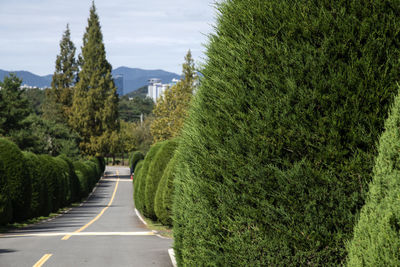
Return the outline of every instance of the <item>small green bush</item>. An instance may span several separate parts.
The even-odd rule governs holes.
[[[138,184],[139,176],[141,175],[141,171],[143,164],[144,160],[140,160],[136,165],[136,167],[134,171],[133,180],[133,186],[134,190],[133,193],[133,197],[135,205],[136,209],[137,208],[136,206],[137,198],[136,200],[137,194],[135,194],[135,188],[137,188]]]
[[[3,164],[3,174],[6,180],[9,197],[11,201],[13,214],[12,219],[14,221],[19,221],[28,218],[31,204],[31,182],[29,174],[25,167],[25,159],[18,146],[10,141],[0,137],[0,160]],[[4,201],[7,199],[4,196]]]
[[[47,204],[45,208],[46,211],[44,215],[48,215],[51,212],[56,212],[61,207],[63,195],[63,178],[60,174],[58,170],[58,165],[56,159],[48,155],[40,155],[39,157],[41,161],[41,171],[44,178],[46,182],[47,188],[47,195],[50,199],[47,199]]]
[[[59,157],[53,157],[53,161],[58,171],[57,177],[60,184],[59,193],[60,208],[64,207],[71,203],[71,197],[69,173],[69,167],[66,161],[63,159]]]
[[[165,168],[172,157],[175,150],[177,146],[176,140],[167,140],[163,142],[162,141],[162,145],[156,154],[149,166],[149,169],[146,177],[145,194],[145,205],[146,209],[145,213],[150,219],[156,220],[157,218],[154,208],[154,203],[157,190],[158,186],[163,174]]]
[[[354,236],[348,247],[348,266],[400,266],[400,178],[400,133],[399,129],[400,121],[400,93],[396,98],[390,114],[385,124],[385,130],[379,141],[378,156],[375,162],[374,173],[373,179],[369,186],[369,191],[366,202],[361,211],[360,218],[354,229]]]
[[[32,187],[31,203],[29,217],[37,217],[42,215],[43,207],[45,204],[45,200],[47,192],[45,192],[46,186],[45,184],[46,182],[41,171],[41,162],[38,156],[31,152],[23,152],[25,158],[26,166],[27,170],[30,175]]]
[[[135,151],[131,153],[129,159],[129,165],[131,173],[135,170],[136,166],[136,165],[140,160],[144,159],[144,156],[142,152],[139,151]]]
[[[146,155],[143,162],[143,166],[141,168],[140,174],[136,179],[137,184],[136,184],[134,189],[135,195],[135,205],[137,209],[145,215],[145,197],[146,179],[150,164],[158,151],[162,145],[162,142],[153,145],[150,149]]]
[[[161,223],[165,225],[172,226],[172,214],[173,194],[174,188],[173,183],[177,161],[177,157],[173,156],[166,167],[163,174],[158,186],[155,198],[154,205],[156,216]]]
[[[84,198],[84,197],[88,196],[90,188],[90,182],[91,176],[90,171],[86,165],[83,162],[79,161],[75,161],[73,164],[75,171],[79,181],[79,192],[80,198]]]
[[[0,225],[4,225],[8,223],[12,220],[12,207],[11,200],[9,196],[7,181],[5,174],[5,169],[4,164],[1,160],[0,163]]]

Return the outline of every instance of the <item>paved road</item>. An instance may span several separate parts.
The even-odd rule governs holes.
[[[104,178],[99,183],[93,194],[82,206],[74,208],[67,213],[48,222],[41,223],[34,226],[0,235],[0,266],[42,266],[81,266],[172,266],[167,250],[172,246],[172,240],[159,237],[149,230],[135,214],[132,198],[132,183],[129,176],[129,169],[121,167],[107,167]]]

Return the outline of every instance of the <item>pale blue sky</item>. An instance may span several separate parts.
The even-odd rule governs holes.
[[[190,48],[197,64],[203,61],[205,49],[203,45],[207,42],[207,34],[212,33],[215,17],[214,0],[96,0],[95,3],[100,19],[108,60],[114,68],[121,66],[134,67],[146,69],[161,69],[181,74],[181,65],[187,50]],[[0,69],[13,71],[22,70],[27,70],[39,75],[53,74],[54,70],[55,59],[59,51],[59,43],[68,22],[70,24],[71,36],[79,54],[92,0],[0,0]]]

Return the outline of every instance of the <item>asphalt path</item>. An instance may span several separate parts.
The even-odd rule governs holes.
[[[133,190],[128,168],[120,167],[107,167],[105,174],[87,201],[64,214],[47,222],[43,222],[29,227],[0,235],[0,267],[27,266],[91,266],[95,267],[104,266],[172,266],[168,251],[172,244],[172,240],[161,237],[148,229],[136,215],[132,198]]]

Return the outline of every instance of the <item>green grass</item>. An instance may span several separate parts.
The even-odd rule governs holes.
[[[172,240],[173,236],[173,229],[167,226],[163,225],[159,222],[156,222],[150,219],[145,217],[142,214],[142,217],[145,221],[147,223],[147,227],[151,230],[153,230],[157,231],[158,234],[164,237],[171,238]]]

